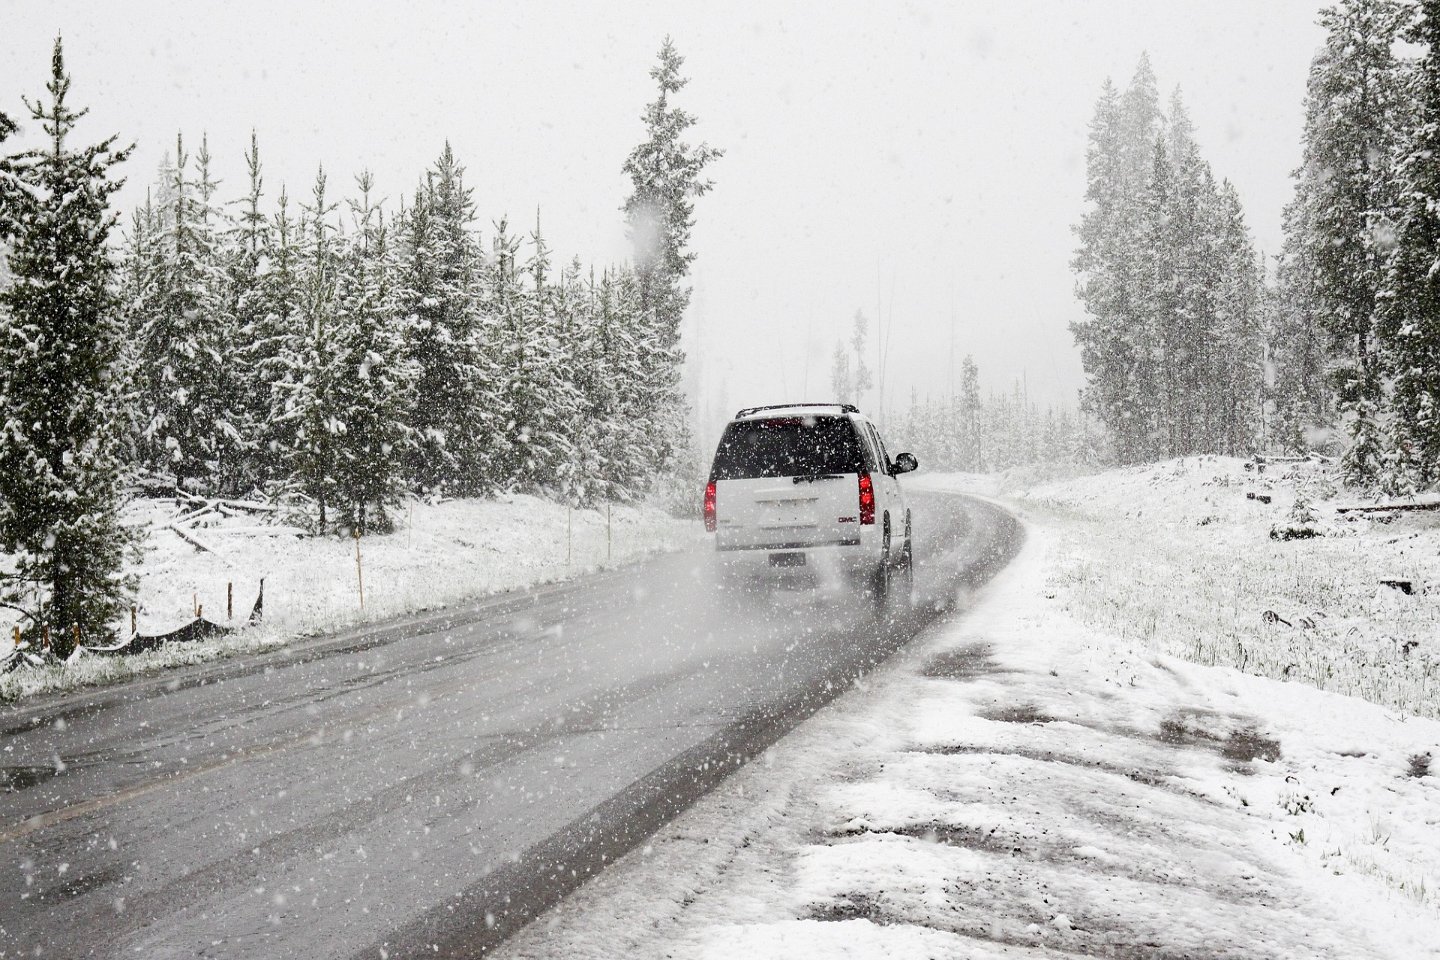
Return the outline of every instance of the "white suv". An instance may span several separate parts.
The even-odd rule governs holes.
[[[851,404],[796,404],[741,409],[726,427],[716,452],[703,501],[706,530],[715,533],[716,554],[724,575],[792,577],[800,573],[820,581],[862,576],[880,603],[888,600],[897,571],[909,584],[911,555],[911,517],[897,476],[917,469],[917,459],[905,452],[890,460],[876,427]]]

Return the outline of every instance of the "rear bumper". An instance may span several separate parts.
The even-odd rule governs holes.
[[[726,544],[723,538],[717,538],[713,563],[720,575],[730,577],[823,580],[870,572],[880,560],[882,536],[880,528],[870,528],[853,537],[817,543],[799,543],[779,541],[758,546]]]
[[[747,551],[763,552],[824,549],[833,548],[858,547],[862,545],[862,539],[857,537],[815,543],[797,542],[784,542],[761,545],[735,544],[727,545],[717,541],[716,550],[723,553],[737,553]]]

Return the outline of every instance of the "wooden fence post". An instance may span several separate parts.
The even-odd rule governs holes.
[[[606,558],[607,562],[611,560],[612,552],[612,536],[611,513],[611,504],[607,502],[606,515],[607,551]]]
[[[363,572],[360,539],[361,541],[361,535],[360,531],[357,527],[353,532],[355,543],[357,574],[357,579],[359,592],[360,610],[364,610]]]
[[[227,582],[227,621],[233,620],[233,582]]]

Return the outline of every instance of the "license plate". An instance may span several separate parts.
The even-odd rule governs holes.
[[[773,553],[769,555],[770,565],[774,567],[803,567],[806,563],[806,555],[803,553]]]

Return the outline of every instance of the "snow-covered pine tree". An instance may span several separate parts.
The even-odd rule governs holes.
[[[608,401],[611,394],[608,365],[599,342],[599,291],[592,268],[586,277],[577,258],[563,273],[556,308],[560,323],[560,349],[573,395],[573,408],[564,413],[570,445],[570,461],[556,474],[556,489],[567,504],[588,506],[598,487],[597,479],[605,475],[605,466],[600,459],[600,442],[605,431],[604,417],[608,416]]]
[[[221,214],[212,204],[214,185],[203,162],[198,182],[187,176],[188,159],[179,136],[163,241],[157,245],[153,282],[147,300],[138,307],[143,326],[139,373],[141,386],[147,460],[154,469],[169,470],[180,487],[199,491],[224,490],[233,482],[239,435],[232,407],[231,354],[234,339],[226,277],[220,257]]]
[[[1419,17],[1407,37],[1425,50],[1416,70],[1411,93],[1416,109],[1415,126],[1398,167],[1400,185],[1394,249],[1389,261],[1378,331],[1383,340],[1394,382],[1393,461],[1377,472],[1391,492],[1428,487],[1440,480],[1440,278],[1436,269],[1436,251],[1440,249],[1440,167],[1434,160],[1440,153],[1440,0],[1421,0]]]
[[[302,236],[298,267],[298,316],[304,331],[289,341],[279,363],[281,374],[277,386],[284,398],[283,419],[294,429],[294,446],[289,452],[290,484],[315,502],[317,531],[326,531],[335,523],[337,435],[346,429],[337,405],[336,382],[345,375],[337,349],[336,289],[341,265],[335,226],[331,218],[338,205],[327,199],[327,178],[322,168],[317,172],[310,205],[303,205]]]
[[[403,311],[410,320],[410,357],[420,370],[410,422],[415,438],[408,469],[410,479],[425,492],[478,493],[495,489],[497,481],[492,472],[493,438],[502,421],[495,405],[493,364],[486,351],[492,327],[479,297],[484,259],[473,225],[475,213],[471,190],[464,183],[464,171],[448,143],[399,225],[402,265],[398,286]]]
[[[522,286],[517,262],[520,240],[510,234],[508,220],[503,218],[496,223],[491,256],[486,265],[486,301],[489,315],[495,324],[490,346],[499,369],[503,371],[498,409],[505,414],[497,434],[491,464],[492,480],[499,486],[514,486],[533,477],[532,433],[544,403],[543,364],[535,360],[541,346],[533,342],[536,306]]]
[[[967,354],[962,362],[960,393],[958,399],[959,424],[963,439],[959,449],[958,469],[971,472],[983,473],[990,469],[985,461],[983,442],[981,435],[981,418],[982,398],[980,390],[978,368],[972,356]]]
[[[847,403],[852,401],[854,394],[854,378],[850,363],[850,358],[843,341],[837,339],[835,349],[832,355],[831,376],[831,390],[836,402]]]
[[[268,409],[268,417],[254,430],[252,468],[261,487],[273,492],[288,484],[297,443],[297,420],[289,414],[295,381],[288,363],[302,352],[307,333],[303,308],[304,259],[301,247],[305,225],[291,216],[288,192],[282,187],[256,270],[259,283],[257,292],[259,320],[242,336],[243,350],[241,362],[253,384],[255,410]]]
[[[564,459],[553,468],[551,483],[554,491],[567,503],[576,504],[582,500],[581,490],[587,477],[585,463],[590,454],[585,418],[588,414],[594,379],[598,372],[586,368],[589,355],[587,340],[593,324],[592,304],[588,288],[582,277],[584,269],[577,256],[561,271],[558,282],[552,286],[550,301],[553,317],[559,375],[567,386],[567,395],[554,404],[555,418],[568,452]]]
[[[125,335],[121,348],[120,368],[128,372],[139,370],[143,359],[144,312],[153,295],[159,261],[158,249],[163,237],[160,217],[147,190],[145,205],[132,212],[130,229],[126,235],[119,262],[118,296]],[[145,464],[144,429],[147,422],[144,416],[144,394],[138,378],[128,375],[123,378],[124,458],[129,469],[140,469]]]
[[[510,457],[502,472],[517,486],[534,491],[556,488],[556,476],[570,460],[573,450],[564,413],[577,407],[577,390],[569,375],[559,335],[556,294],[550,283],[549,252],[542,235],[537,211],[537,225],[532,237],[532,256],[521,269],[530,285],[521,284],[516,273],[516,244],[507,237],[508,227],[503,219],[498,227],[491,268],[509,272],[508,279],[501,273],[492,284],[492,307],[499,323],[497,360],[504,375],[502,406],[506,410]]]
[[[852,389],[855,403],[858,405],[862,403],[865,392],[873,388],[874,384],[871,372],[865,360],[866,346],[868,331],[868,321],[863,312],[857,309],[852,322],[851,346],[854,352],[855,360],[853,371]]]
[[[1091,123],[1087,153],[1086,209],[1076,230],[1080,243],[1071,265],[1078,276],[1077,291],[1087,316],[1070,327],[1080,350],[1087,379],[1084,401],[1113,439],[1113,450],[1119,462],[1134,462],[1150,456],[1153,446],[1151,407],[1155,399],[1148,378],[1141,378],[1152,362],[1142,309],[1143,277],[1142,205],[1153,170],[1153,155],[1161,118],[1154,74],[1144,56],[1123,95],[1107,80]]]
[[[604,270],[596,282],[593,272],[583,292],[583,306],[577,313],[577,346],[572,355],[580,411],[575,439],[576,473],[567,490],[576,505],[591,506],[601,502],[622,502],[642,492],[653,469],[653,438],[641,416],[644,412],[639,387],[646,373],[641,367],[634,332],[638,309],[633,280],[623,271]]]
[[[229,309],[235,324],[234,374],[236,415],[244,445],[243,485],[262,488],[286,475],[280,448],[285,445],[276,434],[272,389],[285,343],[295,332],[292,326],[294,297],[292,251],[277,249],[276,225],[262,209],[263,175],[256,134],[252,131],[250,146],[245,155],[249,185],[245,197],[235,203],[238,209],[226,245],[225,267],[228,277]],[[290,228],[287,210],[278,225],[288,234]]]
[[[350,201],[354,230],[344,243],[344,254],[338,265],[334,310],[335,331],[332,339],[336,370],[330,397],[336,424],[329,437],[332,448],[333,497],[340,526],[361,533],[386,532],[394,526],[386,509],[397,505],[404,491],[403,470],[414,369],[406,357],[405,325],[392,287],[388,232],[382,212],[372,199],[373,178],[367,171],[356,178],[360,198]]]
[[[661,46],[658,63],[649,73],[658,85],[658,97],[644,109],[646,137],[628,156],[622,168],[631,180],[632,191],[623,206],[633,251],[640,320],[646,332],[636,344],[650,354],[646,392],[651,399],[647,419],[654,429],[665,431],[658,448],[658,467],[685,459],[681,452],[688,449],[688,417],[680,391],[680,370],[684,358],[680,346],[680,326],[692,292],[685,282],[696,255],[689,247],[694,221],[694,200],[714,187],[703,171],[724,153],[702,142],[692,147],[684,138],[696,119],[671,101],[689,81],[680,74],[684,62],[668,35]]]
[[[692,147],[682,138],[697,119],[670,101],[689,81],[680,74],[684,62],[668,35],[661,46],[658,64],[649,71],[659,88],[658,98],[645,108],[646,139],[633,150],[622,167],[632,183],[632,193],[623,206],[634,252],[641,309],[658,317],[663,346],[678,346],[679,326],[691,294],[683,284],[696,254],[688,248],[694,221],[694,199],[712,190],[713,182],[704,176],[704,169],[724,153],[704,143]]]
[[[1211,169],[1202,156],[1178,88],[1172,97],[1166,132],[1167,153],[1171,166],[1171,188],[1165,216],[1166,249],[1173,258],[1173,311],[1153,317],[1166,361],[1160,380],[1164,397],[1161,407],[1168,440],[1164,452],[1168,456],[1181,456],[1214,449],[1218,442],[1219,399],[1229,372],[1215,360],[1219,357],[1217,303],[1222,271],[1218,229],[1219,201]]]
[[[646,321],[654,316],[643,308],[638,275],[633,270],[619,269],[602,283],[602,332],[609,368],[613,372],[615,395],[605,456],[609,469],[603,494],[605,500],[626,501],[643,495],[660,469],[668,462],[673,449],[674,425],[663,418],[668,411],[656,409],[655,395],[668,389],[662,378],[659,385],[652,383],[657,351],[653,328]],[[684,411],[674,407],[668,413],[678,418]]]
[[[1378,295],[1391,242],[1390,213],[1395,204],[1393,161],[1408,118],[1404,63],[1394,53],[1397,38],[1410,17],[1410,5],[1396,0],[1344,0],[1322,12],[1320,22],[1328,30],[1325,43],[1312,62],[1307,88],[1302,167],[1296,171],[1296,196],[1287,219],[1287,255],[1301,269],[1290,275],[1304,320],[1311,315],[1329,338],[1339,411],[1353,440],[1342,460],[1345,477],[1353,483],[1374,481],[1382,470],[1382,372],[1374,331]]]
[[[1264,287],[1259,258],[1252,245],[1239,197],[1233,185],[1227,180],[1220,185],[1216,241],[1219,257],[1219,274],[1215,300],[1216,315],[1210,354],[1211,438],[1205,450],[1231,456],[1245,455],[1255,449],[1264,385],[1262,338]]]
[[[1143,200],[1139,218],[1136,320],[1125,330],[1132,365],[1125,380],[1132,394],[1127,407],[1127,438],[1142,461],[1175,455],[1176,444],[1174,415],[1178,392],[1175,382],[1179,344],[1174,322],[1179,309],[1179,283],[1180,255],[1176,247],[1176,233],[1170,229],[1170,216],[1175,203],[1172,168],[1164,134],[1159,134],[1152,144],[1152,173],[1142,194]]]
[[[6,603],[27,604],[37,587],[41,602],[24,629],[33,641],[47,629],[57,654],[68,655],[77,628],[83,640],[94,642],[105,636],[126,606],[130,589],[121,572],[128,536],[117,518],[122,498],[122,430],[118,363],[123,330],[113,283],[115,267],[107,242],[118,217],[108,209],[110,197],[122,184],[111,172],[130,153],[112,137],[84,148],[71,146],[75,124],[87,112],[69,107],[70,78],[65,71],[61,41],[57,37],[52,54],[48,103],[29,104],[31,117],[44,128],[47,146],[8,157],[0,180],[0,231],[12,242],[7,261],[15,282],[0,293],[0,546],[15,556],[18,579],[5,584]]]
[[[1267,296],[1265,336],[1266,372],[1266,414],[1270,441],[1292,454],[1305,451],[1311,437],[1318,437],[1333,420],[1333,396],[1327,369],[1330,353],[1328,338],[1318,319],[1308,247],[1308,206],[1298,196],[1285,207],[1283,219],[1284,240],[1281,253],[1276,259],[1274,285]]]

